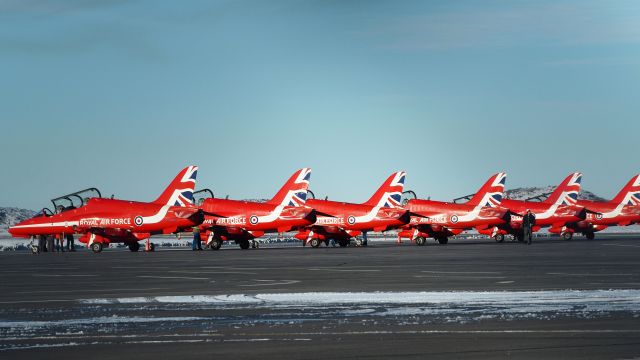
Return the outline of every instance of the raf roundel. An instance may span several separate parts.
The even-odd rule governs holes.
[[[252,215],[249,220],[252,225],[254,225],[258,224],[259,220],[257,216],[253,215]]]
[[[136,216],[134,219],[134,224],[138,226],[141,226],[143,223],[144,222],[142,217],[140,216]]]
[[[352,225],[355,224],[356,220],[354,216],[350,215],[352,216],[349,216],[347,220],[348,224]]]
[[[454,216],[453,214],[450,218],[451,223],[453,223],[453,224],[457,223],[459,219],[458,220],[458,216],[454,214]]]
[[[596,219],[598,220],[602,220],[603,216],[603,214],[601,213],[597,213],[596,215]]]

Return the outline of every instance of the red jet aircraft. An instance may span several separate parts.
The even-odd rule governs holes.
[[[420,246],[425,245],[427,237],[432,237],[441,244],[447,244],[449,236],[457,235],[465,230],[473,228],[480,230],[492,229],[494,226],[503,225],[510,221],[510,211],[506,208],[500,206],[502,200],[506,177],[506,173],[498,173],[491,176],[488,180],[468,202],[462,204],[418,199],[410,199],[404,207],[411,213],[410,221],[398,234],[398,240],[408,238]]]
[[[205,219],[200,228],[204,230],[201,234],[202,239],[211,250],[218,250],[224,241],[234,240],[243,249],[249,249],[251,240],[254,248],[258,245],[252,241],[268,232],[276,232],[280,233],[295,230],[314,223],[316,219],[315,211],[305,204],[312,169],[304,168],[295,172],[273,198],[265,203],[212,198],[206,198],[200,207],[205,212]]]
[[[336,240],[341,247],[347,246],[352,238],[360,234],[363,234],[363,246],[367,243],[367,231],[385,231],[399,227],[407,223],[409,219],[407,211],[401,207],[401,200],[405,178],[405,172],[396,172],[389,177],[369,200],[362,204],[357,204],[314,199],[309,199],[306,205],[316,210],[318,215],[315,223],[294,236],[305,243],[309,243],[314,247],[319,247],[322,241],[327,245],[331,239]]]
[[[595,232],[601,231],[610,226],[625,226],[640,223],[640,174],[633,177],[621,190],[613,200],[606,202],[600,202],[584,200],[578,200],[577,205],[585,207],[594,212],[588,212],[585,220],[573,223],[567,225],[567,231],[576,232],[580,232],[589,239],[595,239]]]
[[[8,230],[15,237],[23,237],[50,236],[74,233],[82,234],[80,240],[97,253],[109,244],[119,242],[127,244],[131,251],[139,251],[139,240],[144,240],[155,234],[167,234],[179,232],[199,224],[203,221],[203,213],[192,204],[197,172],[197,166],[189,166],[182,170],[160,196],[155,201],[148,203],[96,197],[82,200],[82,204],[78,207],[61,208],[59,213],[53,214],[42,211],[32,218],[19,223]]]
[[[586,219],[587,209],[577,204],[577,199],[581,186],[581,182],[582,174],[577,172],[569,175],[564,180],[549,196],[546,200],[540,202],[536,201],[525,201],[506,199],[502,201],[501,206],[509,209],[512,214],[510,223],[489,229],[478,231],[483,234],[493,236],[496,240],[500,240],[499,235],[511,234],[519,241],[523,240],[522,217],[529,209],[536,217],[536,224],[532,230],[537,232],[543,227],[550,227],[549,232],[561,234],[566,239],[572,238],[572,232],[566,231],[566,224],[580,221]]]

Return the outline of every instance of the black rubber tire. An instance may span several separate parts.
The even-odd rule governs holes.
[[[149,247],[148,251],[150,252],[154,252],[155,250],[155,244],[153,243],[149,243]]]
[[[426,243],[426,239],[424,237],[420,236],[415,239],[416,246],[424,246]]]
[[[497,234],[494,236],[494,240],[499,243],[505,242],[504,241],[505,237],[504,234]]]
[[[573,233],[569,232],[567,232],[562,235],[563,240],[571,240],[573,237]]]
[[[312,247],[317,248],[320,246],[320,240],[316,238],[311,238],[313,239],[309,240],[309,243]]]
[[[348,240],[342,239],[337,241],[339,242],[338,243],[340,247],[346,247],[348,246],[350,241]]]
[[[245,250],[249,249],[250,245],[249,241],[247,240],[243,240],[238,243],[241,249]]]
[[[590,233],[586,233],[585,235],[588,240],[594,240],[595,238],[595,234],[591,232]]]
[[[209,247],[210,250],[219,250],[222,245],[222,241],[219,239],[213,239],[210,244]]]
[[[524,234],[519,234],[515,236],[517,241],[520,242],[524,242]]]
[[[102,243],[98,242],[94,242],[91,246],[91,250],[95,253],[99,253],[103,250],[103,246]]]
[[[140,246],[138,242],[133,242],[135,243],[130,243],[128,246],[130,251],[133,252],[138,252],[140,248]]]
[[[438,238],[437,240],[439,243],[440,244],[444,245],[448,243],[448,238],[446,237],[440,237],[442,238]]]

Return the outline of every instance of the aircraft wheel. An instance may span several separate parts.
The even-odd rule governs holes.
[[[438,239],[439,244],[442,244],[443,245],[448,243],[448,238],[446,237],[442,237]]]
[[[128,245],[129,249],[131,252],[135,252],[139,251],[140,246],[138,242],[134,242],[136,243],[131,243]]]
[[[363,241],[361,239],[357,239],[357,237],[355,241],[356,246],[363,246]]]
[[[149,247],[148,251],[151,252],[155,251],[155,244],[153,243],[149,243]]]
[[[516,240],[519,242],[523,242],[524,240],[524,236],[523,234],[520,234],[516,235]]]
[[[222,241],[219,239],[213,239],[209,246],[209,249],[212,250],[218,250],[220,249],[222,245]]]
[[[569,232],[567,232],[562,235],[563,240],[571,240],[573,236],[573,233]]]
[[[257,241],[256,240],[252,240],[251,243],[251,248],[255,249],[259,247],[259,245]]]
[[[342,239],[338,241],[339,246],[342,247],[347,247],[349,244],[349,240],[346,240]]]
[[[100,253],[102,251],[103,247],[102,243],[98,242],[96,242],[91,245],[92,252],[93,251],[95,253]]]
[[[592,232],[588,232],[590,233],[586,233],[585,235],[588,240],[592,240],[595,239],[595,234]]]
[[[504,234],[496,234],[494,237],[495,241],[499,243],[502,243],[504,240],[505,239]]]
[[[320,240],[316,238],[314,238],[310,240],[309,243],[312,247],[317,248],[320,246]]]
[[[244,250],[249,249],[250,245],[248,240],[243,240],[239,242],[239,244],[240,248]]]
[[[426,243],[426,239],[424,237],[420,236],[415,239],[415,241],[416,245],[420,246],[424,246]]]

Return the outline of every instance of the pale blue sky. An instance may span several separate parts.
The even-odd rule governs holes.
[[[70,1],[0,0],[0,115],[2,120],[0,206],[41,207],[52,197],[90,186],[97,186],[106,194],[134,200],[152,200],[184,165],[199,164],[198,185],[235,198],[270,197],[296,168],[313,167],[312,188],[317,195],[348,201],[365,201],[391,171],[407,170],[407,186],[426,198],[448,199],[473,192],[493,172],[508,171],[507,187],[555,184],[571,171],[584,171],[583,187],[609,198],[639,169],[640,97],[640,2],[634,1],[440,1]]]

